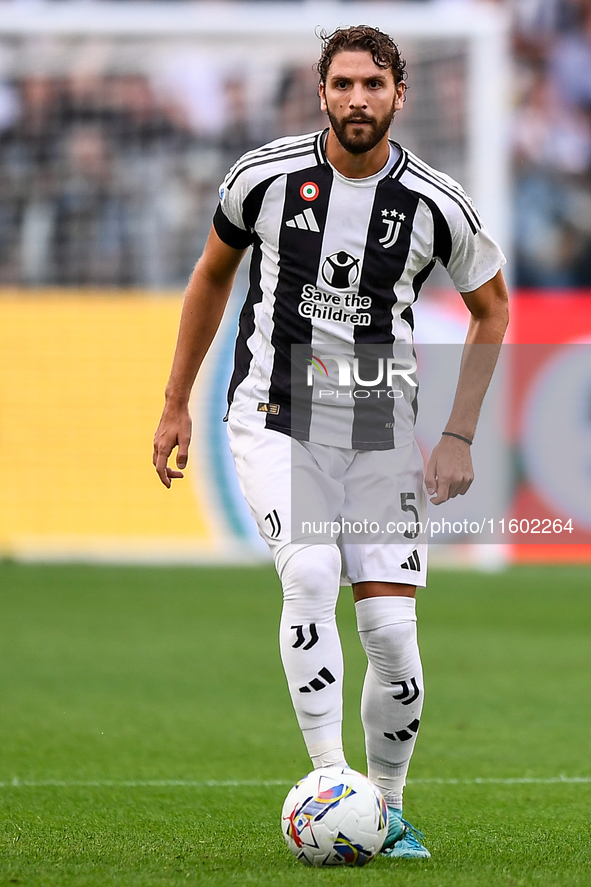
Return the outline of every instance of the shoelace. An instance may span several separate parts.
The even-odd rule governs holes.
[[[417,846],[422,846],[422,842],[425,837],[424,833],[402,818],[401,821],[405,828],[405,832],[400,840],[406,838]]]

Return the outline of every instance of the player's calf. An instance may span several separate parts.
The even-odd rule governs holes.
[[[312,545],[308,546],[287,546],[278,553],[277,565],[283,588],[284,600],[280,626],[280,647],[282,660],[294,708],[314,767],[345,764],[341,738],[343,661],[335,614],[340,578],[340,554],[336,545]]]

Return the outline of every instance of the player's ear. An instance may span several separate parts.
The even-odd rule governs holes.
[[[404,81],[400,81],[399,83],[395,85],[396,95],[394,110],[398,111],[402,110],[404,104],[404,100],[406,85]]]
[[[327,111],[326,99],[325,95],[324,84],[321,80],[318,87],[318,94],[320,98],[320,107],[323,112]]]

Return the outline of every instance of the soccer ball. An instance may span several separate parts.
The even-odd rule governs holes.
[[[310,866],[363,866],[377,855],[383,844],[388,831],[388,812],[386,804],[378,789],[361,773],[346,767],[327,767],[315,770],[302,779],[289,791],[282,810],[282,831],[289,849],[304,864]]]

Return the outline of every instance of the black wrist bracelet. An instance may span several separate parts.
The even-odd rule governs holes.
[[[458,439],[466,443],[471,446],[473,442],[473,441],[463,436],[456,433],[443,431],[442,435],[450,436]]]

